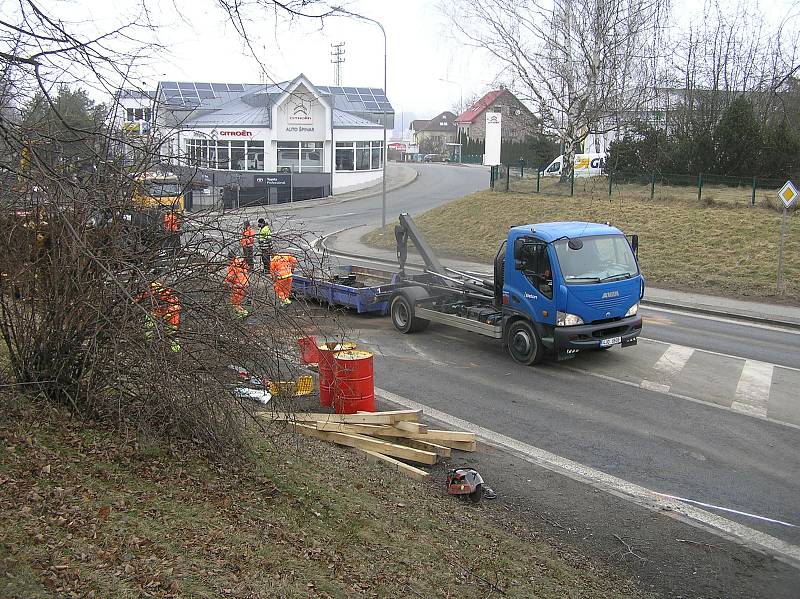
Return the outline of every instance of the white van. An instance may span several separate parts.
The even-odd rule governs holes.
[[[591,177],[603,175],[603,168],[608,154],[603,153],[588,153],[584,154],[574,154],[574,169],[575,177]],[[542,176],[549,177],[561,176],[562,171],[563,155],[560,155],[551,162],[542,173]]]

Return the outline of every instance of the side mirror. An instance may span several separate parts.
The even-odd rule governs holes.
[[[628,236],[630,245],[634,255],[638,259],[639,235],[635,234]]]

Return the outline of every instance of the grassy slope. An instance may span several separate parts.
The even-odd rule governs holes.
[[[430,211],[415,220],[437,251],[447,254],[490,262],[510,225],[565,220],[608,221],[629,233],[639,233],[641,267],[650,285],[723,295],[775,298],[780,214],[765,207],[748,208],[743,205],[721,204],[704,207],[692,202],[672,199],[654,200],[628,199],[624,196],[604,197],[600,194],[588,194],[582,197],[559,197],[486,191],[470,195]],[[787,221],[784,269],[787,301],[800,303],[800,212],[795,212]],[[393,234],[379,236],[376,231],[365,236],[364,242],[381,247],[395,247]]]
[[[0,597],[92,596],[97,597],[179,596],[192,597],[257,597],[450,596],[483,597],[490,593],[489,582],[505,590],[508,597],[619,597],[637,595],[637,588],[596,564],[543,543],[499,529],[476,507],[430,493],[430,488],[388,473],[381,465],[367,465],[358,455],[315,442],[296,444],[281,436],[271,450],[262,442],[255,463],[240,469],[210,467],[193,452],[126,446],[111,431],[77,425],[63,414],[35,405],[23,408],[5,397],[0,408],[9,418],[0,422]]]

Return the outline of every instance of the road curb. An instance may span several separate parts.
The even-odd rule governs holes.
[[[696,314],[700,314],[772,326],[782,327],[800,331],[800,322],[764,317],[736,312],[727,312],[689,304],[669,302],[661,300],[653,300],[643,299],[640,304],[644,307],[656,307]],[[352,227],[348,227],[320,238],[318,245],[325,251],[332,255],[359,260],[364,260],[391,265],[396,265],[395,261],[343,251],[332,248],[326,244],[327,238],[334,237],[345,231],[363,226],[359,225]],[[420,270],[424,270],[424,266],[407,261],[407,266]],[[486,268],[492,268],[487,263]]]

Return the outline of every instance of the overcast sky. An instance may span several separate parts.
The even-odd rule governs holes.
[[[388,95],[397,112],[402,111],[429,118],[443,110],[457,107],[463,92],[464,102],[491,89],[500,68],[480,52],[461,45],[454,39],[447,19],[437,10],[437,0],[342,0],[350,10],[378,20],[385,26],[388,40]],[[166,54],[160,53],[150,64],[138,64],[137,78],[152,88],[158,80],[259,83],[259,69],[239,36],[213,0],[148,0],[151,20],[158,25],[158,40],[170,49]],[[247,24],[250,32],[257,37],[253,46],[275,81],[290,79],[303,72],[317,85],[331,85],[335,82],[331,54],[331,43],[345,42],[345,61],[342,72],[342,84],[348,86],[383,87],[383,38],[378,27],[373,24],[346,18],[327,19],[321,29],[318,22],[299,21],[275,27],[273,17],[266,13],[249,13],[255,20]],[[135,18],[138,3],[130,0],[48,0],[56,14],[79,24],[85,30],[106,31],[111,25]],[[696,0],[672,0],[677,22],[688,23],[702,8],[703,2]],[[797,0],[771,0],[760,5],[772,20],[779,20],[793,6],[797,9]]]

